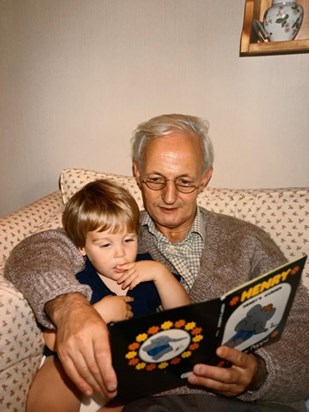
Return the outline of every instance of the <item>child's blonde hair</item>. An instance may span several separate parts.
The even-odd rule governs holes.
[[[87,233],[90,231],[109,231],[115,233],[127,230],[138,233],[139,210],[138,206],[134,198],[126,189],[111,181],[100,179],[87,184],[70,198],[63,213],[62,220],[63,226],[69,237],[77,247],[84,247],[86,242]]]

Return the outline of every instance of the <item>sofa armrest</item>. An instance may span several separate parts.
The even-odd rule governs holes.
[[[43,343],[42,333],[37,325],[32,311],[29,305],[20,292],[6,279],[0,276],[0,412],[5,412],[24,411],[28,391],[34,375],[38,368],[42,357]]]
[[[14,285],[3,277],[3,271],[6,260],[14,246],[31,234],[47,229],[59,227],[61,223],[61,217],[63,209],[63,202],[59,191],[56,191],[0,219],[0,342],[0,412],[15,411],[24,411],[27,394],[34,375],[39,366],[42,356],[43,340],[41,331],[37,325],[32,311],[28,303]]]

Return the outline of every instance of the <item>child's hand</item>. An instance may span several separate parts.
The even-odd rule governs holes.
[[[140,283],[148,281],[154,281],[155,283],[160,281],[164,281],[165,278],[171,275],[167,268],[159,262],[155,261],[148,260],[146,261],[141,261],[125,264],[118,267],[125,271],[121,278],[117,282],[118,284],[122,284],[122,289],[126,289],[128,287],[130,290],[137,286]]]
[[[161,263],[156,261],[146,260],[148,261],[141,261],[119,265],[119,269],[123,270],[124,272],[117,282],[124,289],[129,288],[130,290],[137,286],[140,282],[153,281],[160,296],[161,302],[163,309],[168,309],[184,305],[187,305],[191,303],[190,298],[183,287],[173,274],[169,271],[167,267]]]
[[[114,296],[110,295],[105,297],[98,302],[93,305],[103,319],[107,323],[119,321],[128,319],[133,317],[133,314],[130,303],[134,300],[132,297],[126,296]]]

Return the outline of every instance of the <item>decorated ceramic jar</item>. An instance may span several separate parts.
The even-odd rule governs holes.
[[[293,40],[296,36],[301,26],[303,19],[303,8],[296,1],[292,1],[272,0],[272,6],[268,8],[265,12],[263,21],[263,25],[266,31],[269,33],[271,41],[282,41]]]

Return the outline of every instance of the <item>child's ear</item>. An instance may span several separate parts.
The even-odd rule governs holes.
[[[79,250],[82,256],[86,256],[86,252],[84,247],[80,247]]]

